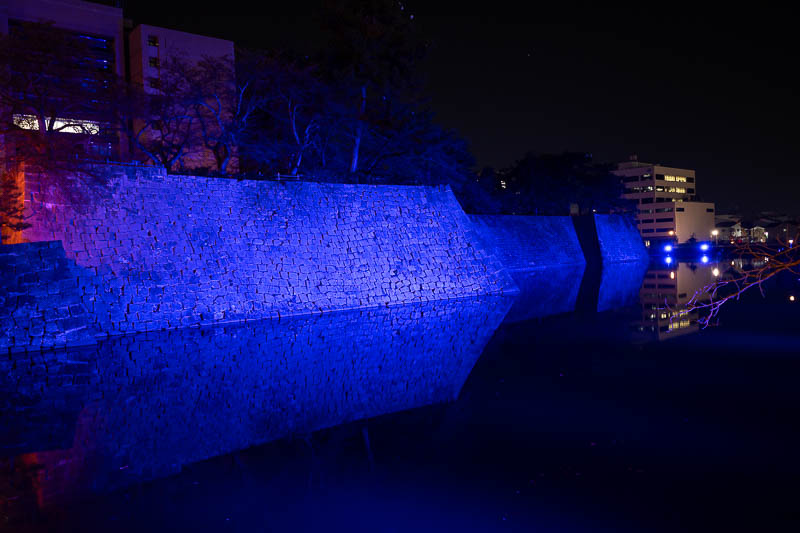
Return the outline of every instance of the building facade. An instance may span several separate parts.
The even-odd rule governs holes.
[[[150,25],[141,24],[134,27],[128,36],[130,82],[140,86],[149,94],[159,94],[163,88],[172,86],[167,77],[176,75],[175,69],[170,69],[170,64],[177,61],[183,62],[187,65],[195,65],[206,59],[222,60],[230,67],[230,72],[220,73],[220,77],[233,74],[235,58],[234,42]],[[217,164],[213,153],[203,142],[204,131],[202,125],[194,124],[190,133],[193,140],[190,144],[190,148],[180,161],[180,166],[187,169],[214,168]],[[211,107],[222,105],[222,112],[227,118],[232,112],[233,102],[228,101],[208,102]],[[233,94],[225,94],[221,100],[228,100]],[[158,135],[153,131],[148,131],[147,135]]]
[[[4,133],[10,133],[10,127],[33,132],[44,129],[61,137],[60,146],[76,157],[121,157],[118,128],[108,127],[108,111],[114,105],[113,88],[116,79],[124,78],[126,61],[124,50],[122,9],[76,0],[0,0],[0,32],[19,38],[9,42],[8,57],[4,66],[11,71],[4,88],[6,104],[3,119]],[[16,147],[23,146],[27,141],[17,138]],[[40,28],[37,23],[51,24]]]
[[[123,13],[121,8],[78,0],[0,0],[0,32],[8,35],[9,29],[22,22],[51,22],[55,28],[66,30],[76,35],[95,40],[98,46],[108,50],[108,58],[111,68],[122,78],[125,74],[125,55],[123,33]]]
[[[230,41],[142,24],[135,26],[125,19],[121,8],[79,0],[0,0],[0,32],[7,34],[27,23],[51,23],[53,31],[60,31],[86,44],[91,56],[78,58],[76,63],[86,64],[88,69],[105,69],[135,85],[140,85],[147,94],[158,94],[162,67],[170,57],[181,57],[191,65],[206,57],[229,58],[232,72],[234,59],[234,43]],[[67,117],[57,117],[55,121],[69,125],[58,129],[65,134],[88,137],[89,142],[84,144],[102,146],[96,155],[111,159],[124,160],[131,158],[147,160],[130,139],[120,134],[118,127],[114,128],[113,148],[105,137],[102,144],[98,142],[103,124],[92,116],[91,110],[83,110]],[[180,167],[190,169],[214,167],[214,155],[200,142],[196,142],[180,162]],[[35,130],[39,127],[35,115],[14,111],[13,124],[22,129]],[[133,121],[134,136],[142,122]],[[232,108],[233,102],[222,102],[228,108]]]
[[[702,241],[710,240],[714,229],[714,203],[696,202],[696,182],[695,171],[642,162],[633,157],[629,161],[620,163],[614,173],[622,179],[624,186],[623,198],[636,201],[636,218],[639,231],[647,246],[664,241],[683,243],[691,240]]]

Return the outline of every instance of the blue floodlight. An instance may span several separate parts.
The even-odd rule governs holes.
[[[668,253],[673,251],[673,246],[670,244],[668,244],[664,246],[664,251]]]
[[[672,262],[672,257],[670,256],[666,256],[664,260],[666,264],[671,264]]]
[[[701,258],[701,262],[704,263],[704,264],[709,262],[709,260],[708,256],[704,255]]]
[[[703,251],[707,251],[710,247],[708,243],[703,243],[700,245],[700,249]]]

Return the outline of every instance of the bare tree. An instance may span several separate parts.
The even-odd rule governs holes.
[[[792,246],[785,242],[779,242],[777,246],[771,246],[761,243],[745,243],[737,244],[733,255],[739,258],[743,264],[752,265],[738,269],[732,268],[721,274],[718,280],[699,289],[684,306],[685,311],[699,310],[704,314],[697,321],[704,328],[718,323],[718,313],[726,303],[738,299],[746,292],[756,288],[764,295],[764,282],[784,272],[800,275],[800,246]],[[798,236],[792,242],[797,243]]]
[[[193,99],[204,146],[213,153],[218,171],[222,173],[228,173],[230,162],[239,146],[246,146],[250,138],[249,134],[254,116],[266,107],[269,97],[267,88],[269,80],[265,76],[270,60],[266,53],[238,49],[236,63],[232,57],[204,58],[195,66],[193,83],[194,91]]]
[[[170,170],[174,169],[202,140],[198,130],[198,118],[196,112],[196,91],[194,85],[196,76],[195,67],[181,57],[170,57],[163,62],[159,77],[146,79],[144,85],[131,87],[131,106],[129,110],[132,125],[131,138],[136,148],[154,163]]]
[[[425,45],[418,36],[413,14],[405,11],[403,3],[386,0],[350,0],[343,2],[324,2],[320,18],[324,21],[323,28],[329,33],[328,64],[334,77],[351,89],[349,98],[352,108],[350,124],[352,146],[350,155],[349,172],[358,178],[357,174],[361,168],[363,159],[362,152],[370,124],[388,99],[395,97],[398,91],[410,89],[418,84],[419,80],[415,73],[414,67],[423,56]]]
[[[285,128],[288,140],[287,150],[290,155],[289,173],[294,176],[299,173],[304,157],[310,149],[321,149],[321,142],[319,137],[325,98],[323,88],[316,78],[313,67],[300,65],[291,61],[274,58],[264,71],[267,75],[268,83],[268,104],[266,108],[274,120]]]

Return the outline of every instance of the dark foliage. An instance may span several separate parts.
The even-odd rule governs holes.
[[[597,212],[602,213],[629,211],[632,207],[626,200],[621,199],[622,187],[620,179],[612,173],[609,165],[594,163],[590,154],[582,153],[565,153],[558,155],[540,155],[529,153],[512,167],[495,176],[496,191],[503,213],[522,215],[566,215],[571,213],[571,206],[581,213]]]
[[[57,166],[75,167],[74,162],[87,159],[87,147],[115,143],[119,149],[111,157],[161,165],[171,172],[248,176],[290,176],[308,180],[379,184],[450,185],[467,211],[481,213],[538,214],[568,214],[573,204],[582,212],[622,211],[621,184],[607,166],[595,164],[587,154],[537,155],[530,153],[508,170],[473,172],[474,161],[465,140],[436,124],[423,94],[424,81],[418,67],[428,45],[420,37],[413,16],[401,3],[388,0],[353,1],[324,3],[317,15],[321,31],[328,35],[325,50],[316,55],[298,57],[285,53],[237,49],[235,57],[209,57],[193,61],[180,57],[164,57],[157,79],[146,80],[143,85],[124,84],[109,70],[86,65],[93,52],[86,44],[47,25],[26,24],[0,40],[0,65],[8,81],[0,92],[4,135],[16,151],[4,153],[5,161],[50,173]],[[10,188],[2,198],[16,198]]]

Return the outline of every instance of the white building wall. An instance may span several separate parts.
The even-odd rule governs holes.
[[[698,202],[681,202],[675,204],[676,208],[675,213],[675,235],[678,243],[682,243],[694,238],[698,241],[708,241],[713,240],[711,232],[715,229],[714,207],[714,203]]]

